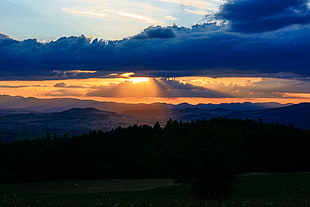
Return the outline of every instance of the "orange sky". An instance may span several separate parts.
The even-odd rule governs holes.
[[[212,103],[216,104],[221,103],[244,102],[268,102],[291,103],[310,102],[310,94],[305,91],[299,92],[302,87],[307,88],[309,83],[302,80],[289,80],[272,78],[250,77],[230,77],[216,78],[195,76],[172,78],[174,79],[142,77],[134,77],[134,73],[126,73],[122,74],[111,74],[111,77],[107,78],[74,79],[58,80],[32,81],[0,81],[0,95],[6,95],[42,98],[46,99],[51,98],[72,98],[103,101],[109,101],[127,103],[146,103],[161,102],[174,104],[185,103],[193,104],[206,103]]]

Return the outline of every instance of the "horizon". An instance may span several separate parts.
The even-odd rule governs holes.
[[[87,101],[91,101],[101,103],[123,104],[142,105],[165,104],[170,105],[177,106],[185,104],[192,106],[205,105],[220,105],[225,104],[223,105],[246,104],[276,104],[285,106],[302,104],[306,104],[310,103],[309,101],[304,101],[304,99],[290,99],[293,102],[286,102],[289,100],[283,101],[277,101],[274,99],[261,99],[254,102],[253,99],[234,99],[234,101],[229,101],[215,100],[209,99],[208,98],[209,102],[205,101],[206,102],[199,102],[199,100],[203,100],[203,98],[198,98],[198,100],[186,101],[186,99],[182,98],[175,100],[167,101],[167,99],[163,98],[164,101],[157,100],[157,101],[150,100],[140,99],[128,99],[131,101],[124,101],[125,99],[121,98],[117,98],[113,99],[113,98],[98,100],[89,99],[85,98],[86,99],[80,99],[72,97],[42,98],[33,97],[31,96],[27,97],[20,95],[12,95],[0,94],[0,98],[3,97],[18,98],[29,99],[46,100],[44,101],[53,100],[66,100]],[[10,109],[5,107],[4,109]],[[85,108],[84,106],[80,108]],[[269,108],[274,108],[273,106]],[[79,108],[81,107],[76,107]]]
[[[305,102],[310,102],[309,94],[287,92],[283,91],[278,93],[273,92],[279,87],[273,87],[274,82],[280,83],[281,87],[285,86],[292,91],[299,88],[293,89],[294,85],[301,85],[303,82],[299,80],[289,80],[276,78],[246,77],[225,77],[219,78],[186,76],[188,77],[174,77],[173,79],[165,78],[135,77],[133,73],[125,73],[118,75],[114,74],[110,77],[100,78],[76,79],[44,80],[20,81],[0,81],[0,94],[13,96],[32,97],[41,99],[64,98],[70,98],[84,100],[91,100],[105,102],[128,103],[161,103],[174,104],[187,103],[192,105],[203,104],[237,103],[250,102],[254,103],[261,102],[276,102],[282,104],[295,104]]]

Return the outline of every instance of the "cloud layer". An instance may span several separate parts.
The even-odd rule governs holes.
[[[288,0],[279,1],[275,0],[241,0],[237,1],[227,1],[216,15],[216,19],[228,20],[228,24],[208,23],[193,26],[189,28],[174,26],[163,27],[159,26],[148,27],[142,32],[132,37],[114,41],[89,38],[83,35],[79,36],[62,37],[55,41],[44,43],[38,42],[35,38],[22,41],[17,41],[4,34],[0,35],[0,74],[3,79],[23,75],[23,78],[38,76],[56,76],[67,70],[98,71],[97,73],[84,73],[84,77],[93,77],[108,74],[114,71],[121,72],[134,72],[138,74],[157,76],[205,75],[222,76],[250,75],[276,73],[284,73],[297,74],[310,76],[310,11],[307,2]]]
[[[216,15],[218,19],[228,20],[230,23],[232,31],[247,33],[253,33],[270,31],[282,28],[287,26],[294,25],[304,25],[310,23],[310,9],[307,0],[240,0],[236,1],[230,0],[222,6],[220,12]]]

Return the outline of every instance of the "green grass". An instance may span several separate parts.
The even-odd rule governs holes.
[[[238,176],[236,183],[237,189],[237,197],[255,197],[264,198],[264,197],[276,199],[285,197],[294,198],[310,198],[310,173],[289,173],[285,174],[258,174],[246,175]]]
[[[147,179],[131,180],[127,179],[121,180],[114,179],[116,180],[82,180],[60,181],[54,181],[34,183],[24,183],[7,185],[3,185],[2,188],[0,186],[0,193],[2,189],[6,189],[10,192],[17,192],[29,194],[29,193],[34,194],[38,193],[45,194],[61,194],[65,195],[70,194],[85,194],[96,193],[111,192],[134,191],[141,191],[155,188],[160,187],[172,186],[176,185],[173,179]]]
[[[102,206],[107,207],[190,207],[202,207],[204,206],[215,207],[305,207],[310,206],[310,173],[292,173],[290,174],[260,174],[244,175],[238,176],[235,182],[235,191],[231,198],[223,200],[203,200],[190,195],[189,190],[189,186],[184,184],[174,184],[173,180],[169,179],[153,179],[131,180],[97,180],[75,181],[65,181],[0,185],[0,207],[94,207]]]

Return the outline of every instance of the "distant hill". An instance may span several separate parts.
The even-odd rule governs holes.
[[[74,108],[62,112],[44,113],[28,113],[14,114],[0,115],[0,139],[4,141],[9,141],[25,139],[32,139],[39,138],[46,135],[48,132],[49,136],[62,135],[66,133],[69,135],[76,135],[88,132],[91,130],[102,130],[107,131],[120,126],[126,127],[132,124],[153,124],[156,122],[140,122],[134,117],[123,115],[113,112],[102,111],[94,108]]]
[[[0,95],[0,111],[5,110],[12,109],[29,111],[45,113],[54,112],[59,112],[73,108],[86,108],[90,107],[95,108],[101,110],[114,112],[121,113],[125,111],[132,110],[161,110],[182,109],[189,108],[210,109],[222,108],[232,110],[254,110],[271,108],[287,106],[292,104],[266,103],[251,103],[247,102],[243,103],[233,103],[211,104],[204,104],[192,105],[185,103],[180,104],[176,105],[161,103],[145,104],[132,104],[109,102],[104,102],[89,100],[83,100],[67,98],[44,99],[32,98],[33,97],[25,98],[20,96],[16,96]]]
[[[255,110],[235,110],[218,107],[219,108],[208,109],[204,109],[193,106],[191,107],[178,109],[178,106],[168,111],[152,110],[129,110],[122,113],[126,115],[141,117],[146,117],[150,116],[155,117],[170,118],[178,120],[187,121],[195,120],[200,119],[205,119],[207,120],[216,117],[236,118],[241,119],[252,119],[256,120],[261,119],[265,122],[270,123],[291,124],[297,127],[304,128],[310,128],[310,103],[303,103],[283,107]]]
[[[303,103],[289,106],[276,103],[245,103],[223,104],[207,104],[191,105],[186,103],[175,105],[159,103],[149,104],[124,104],[108,102],[86,101],[74,99],[54,99],[48,100],[32,98],[15,97],[7,96],[0,96],[0,139],[3,141],[11,141],[25,139],[32,139],[39,138],[48,134],[49,136],[62,135],[66,133],[70,136],[100,129],[106,131],[119,127],[125,127],[136,124],[141,125],[145,124],[153,126],[157,120],[163,126],[169,119],[187,121],[202,119],[208,120],[214,117],[221,117],[245,119],[253,119],[257,120],[261,118],[265,122],[272,123],[291,124],[298,127],[305,128],[310,128],[310,103]],[[245,108],[250,110],[241,110]],[[272,108],[269,107],[276,106]]]
[[[302,103],[298,104],[292,105],[291,106],[275,108],[262,110],[242,111],[237,111],[227,114],[226,117],[231,118],[239,118],[258,119],[260,118],[264,121],[270,123],[291,124],[298,127],[305,128],[310,128],[310,103]]]

